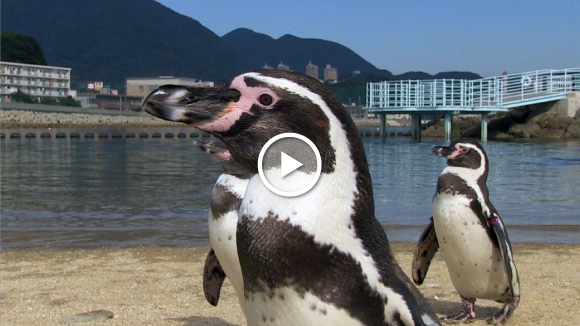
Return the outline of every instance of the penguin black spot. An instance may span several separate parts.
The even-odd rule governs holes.
[[[315,311],[316,309],[317,308],[315,303],[311,303],[310,302],[309,307],[311,311]]]

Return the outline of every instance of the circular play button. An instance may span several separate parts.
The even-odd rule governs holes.
[[[259,175],[262,181],[269,190],[279,195],[287,197],[292,197],[301,195],[307,192],[315,185],[319,178],[321,173],[321,157],[319,152],[313,142],[306,137],[302,135],[294,133],[283,133],[272,138],[264,145],[259,154],[258,167]]]

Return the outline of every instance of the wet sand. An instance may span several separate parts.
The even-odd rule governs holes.
[[[203,297],[201,275],[208,247],[179,248],[139,247],[127,249],[111,248],[83,250],[42,250],[34,249],[3,252],[0,256],[0,325],[58,325],[61,317],[96,310],[107,310],[114,313],[114,318],[104,321],[83,323],[78,325],[173,325],[181,326],[202,325],[245,325],[245,320],[231,286],[226,280],[218,306],[213,308]],[[522,297],[520,305],[510,321],[509,325],[580,325],[580,245],[537,243],[519,244],[514,244],[515,256],[520,275]],[[452,286],[444,263],[436,256],[424,284],[420,287],[438,315],[453,313],[459,310],[459,298]],[[414,243],[398,242],[391,245],[406,274],[410,275],[410,263],[414,247]],[[490,301],[477,301],[476,310],[479,319],[471,325],[485,325],[485,319],[491,316],[501,305]]]

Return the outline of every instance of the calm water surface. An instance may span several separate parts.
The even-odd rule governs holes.
[[[150,245],[169,246],[208,245],[207,218],[211,189],[221,170],[222,163],[194,147],[190,139],[117,139],[107,140],[23,139],[1,141],[1,206],[2,250],[35,247],[85,247]],[[492,201],[508,225],[511,239],[517,242],[542,241],[580,243],[580,141],[560,141],[556,142],[489,142],[484,145],[491,162],[488,184]],[[391,241],[416,241],[431,214],[431,202],[437,178],[445,166],[445,160],[430,154],[432,146],[443,144],[441,140],[425,139],[419,144],[406,137],[382,139],[364,138],[373,181],[377,217],[384,226]]]

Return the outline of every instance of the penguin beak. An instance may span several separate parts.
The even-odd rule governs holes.
[[[432,149],[432,153],[437,156],[439,156],[447,159],[451,159],[456,156],[457,149],[455,147],[451,146],[437,146]]]
[[[196,125],[210,122],[220,117],[227,112],[229,104],[238,100],[240,96],[239,91],[228,88],[197,88],[172,85],[165,85],[160,87],[147,96],[142,107],[146,112],[162,119]]]
[[[199,149],[205,152],[217,157],[221,159],[226,159],[230,157],[231,155],[228,150],[214,142],[208,142],[200,141],[196,143],[196,145]]]

